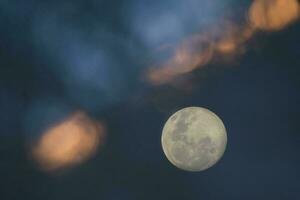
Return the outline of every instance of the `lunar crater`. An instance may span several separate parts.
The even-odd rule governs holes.
[[[196,107],[191,107],[179,111],[172,115],[165,125],[163,130],[162,141],[163,150],[169,161],[179,168],[189,171],[202,171],[214,165],[222,156],[225,150],[227,142],[227,134],[223,123],[216,115],[207,109]]]

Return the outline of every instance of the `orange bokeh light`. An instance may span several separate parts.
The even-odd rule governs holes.
[[[174,54],[167,62],[163,63],[157,67],[151,67],[147,75],[148,81],[156,85],[163,84],[170,81],[174,78],[178,76],[183,74],[188,73],[207,64],[213,60],[218,56],[224,57],[226,56],[230,57],[234,55],[242,53],[242,48],[247,40],[253,35],[254,31],[247,26],[245,27],[240,27],[231,23],[226,22],[224,25],[224,29],[220,30],[220,28],[213,29],[206,32],[201,33],[193,35],[182,42],[176,49]]]
[[[268,31],[276,31],[282,29],[299,18],[299,4],[297,0],[255,0],[251,6],[249,10],[249,18],[250,22],[255,28]]]
[[[32,149],[32,156],[37,162],[41,168],[47,171],[53,171],[73,166],[82,163],[95,154],[98,148],[104,141],[104,127],[100,123],[96,122],[91,119],[86,115],[80,112],[74,114],[70,117],[61,123],[51,128],[44,133],[38,140]]]
[[[207,36],[203,34],[198,34],[190,37],[183,41],[175,51],[174,55],[166,62],[156,68],[151,68],[148,73],[148,79],[151,83],[156,84],[162,84],[169,81],[175,77],[179,75],[187,73],[192,71],[196,68],[200,66],[204,65],[209,62],[212,57],[213,53],[212,44]]]
[[[158,85],[167,83],[177,76],[190,72],[211,62],[220,58],[226,60],[234,58],[238,55],[240,55],[246,51],[246,42],[253,37],[258,30],[277,31],[285,27],[299,18],[299,4],[297,0],[255,0],[249,9],[248,16],[249,21],[243,25],[239,25],[231,21],[223,21],[223,23],[215,26],[211,29],[191,36],[186,39],[177,47],[173,56],[165,62],[156,66],[151,66],[147,73],[147,79],[151,84]]]

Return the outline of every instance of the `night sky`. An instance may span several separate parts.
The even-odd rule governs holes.
[[[300,25],[299,20],[279,30],[273,31],[260,31],[243,43],[244,51],[229,58],[215,56],[213,61],[161,84],[155,84],[147,79],[148,70],[154,63],[163,62],[170,54],[161,52],[167,45],[175,46],[194,33],[202,33],[220,24],[225,17],[240,25],[244,23],[245,14],[253,1],[223,0],[124,0],[114,1],[92,0],[58,0],[34,1],[0,0],[0,200],[22,199],[27,200],[154,200],[207,200],[300,199],[300,128],[299,124],[300,116]],[[173,166],[164,155],[161,146],[161,133],[166,120],[176,111],[187,106],[200,106],[212,110],[224,121],[228,135],[228,144],[223,158],[214,166],[206,171],[194,173],[183,171]],[[32,144],[42,135],[45,130],[78,111],[83,112],[92,119],[100,122],[105,126],[106,140],[93,156],[76,166],[53,172],[43,170],[30,155]]]

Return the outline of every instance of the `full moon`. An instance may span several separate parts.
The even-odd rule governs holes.
[[[199,107],[189,107],[178,111],[169,118],[164,126],[161,140],[164,153],[170,162],[177,167],[183,170],[195,172],[205,170],[211,167],[218,162],[223,155],[224,154],[227,142],[227,135],[225,127],[221,119],[215,114],[207,109]]]

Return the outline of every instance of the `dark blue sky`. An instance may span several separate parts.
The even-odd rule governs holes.
[[[194,31],[200,31],[215,23],[221,17],[228,14],[235,15],[236,20],[243,19],[244,13],[251,1],[240,2],[232,0],[166,1],[98,1],[94,0],[76,1],[26,1],[1,0],[0,5],[0,200],[23,199],[63,200],[96,199],[108,200],[121,199],[127,200],[190,199],[222,199],[226,200],[241,199],[299,199],[300,137],[299,117],[300,113],[300,66],[299,62],[300,26],[299,22],[277,32],[260,33],[249,42],[246,53],[230,63],[212,63],[185,76],[173,85],[152,86],[140,78],[146,69],[154,48],[167,42],[178,42]],[[190,173],[181,171],[170,164],[162,153],[160,142],[162,128],[167,118],[175,111],[186,106],[201,106],[206,107],[218,114],[223,121],[228,131],[228,146],[223,158],[215,167],[200,173]],[[28,142],[49,124],[61,119],[76,109],[85,110],[89,115],[106,123],[108,131],[108,137],[105,148],[90,160],[60,175],[53,175],[40,171],[28,156]],[[199,10],[194,7],[199,4]]]

